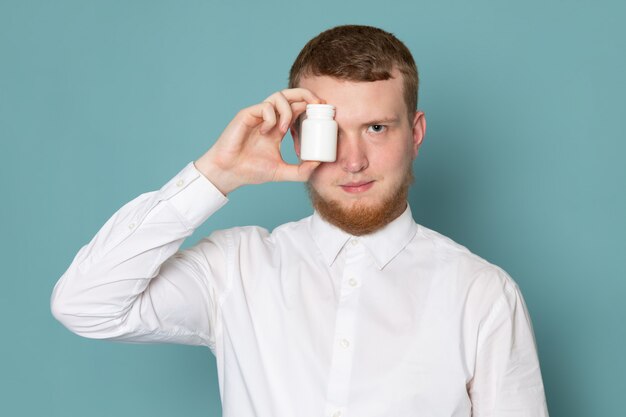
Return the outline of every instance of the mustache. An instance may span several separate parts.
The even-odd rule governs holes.
[[[404,177],[402,182],[377,202],[373,204],[367,204],[356,200],[349,205],[343,204],[340,201],[324,198],[308,180],[305,185],[311,202],[315,210],[328,222],[354,236],[360,236],[372,233],[382,228],[399,216],[406,209],[408,190],[414,181],[412,166],[410,166]]]

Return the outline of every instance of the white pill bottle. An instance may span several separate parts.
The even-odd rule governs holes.
[[[310,161],[333,162],[336,160],[337,136],[338,125],[334,119],[335,109],[334,105],[324,104],[308,104],[306,108],[306,119],[302,122],[300,142],[300,159],[304,161]]]

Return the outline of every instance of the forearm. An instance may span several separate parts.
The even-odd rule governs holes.
[[[123,333],[127,318],[138,299],[158,275],[162,264],[178,250],[184,239],[188,236],[214,212],[226,202],[225,198],[190,164],[158,191],[143,194],[125,205],[112,216],[89,243],[80,250],[67,270],[54,288],[51,303],[54,316],[68,328],[79,335],[96,338],[116,337]],[[141,318],[150,321],[150,316]]]
[[[208,334],[213,330],[208,327],[213,317],[207,311],[214,311],[216,292],[213,286],[225,278],[223,247],[209,240],[196,249],[198,253],[179,251],[179,257],[172,257],[187,236],[227,201],[225,195],[243,185],[265,183],[271,181],[306,181],[320,162],[310,161],[295,165],[285,163],[280,153],[280,144],[293,119],[303,112],[308,102],[319,102],[318,98],[308,90],[296,88],[273,94],[263,102],[241,110],[207,152],[158,191],[141,195],[120,209],[102,228],[90,243],[81,249],[54,289],[51,303],[54,316],[73,332],[88,337],[126,339],[125,332],[136,341],[140,332],[191,333],[197,331]],[[188,340],[181,337],[175,341],[184,343]],[[163,265],[166,273],[160,271]]]

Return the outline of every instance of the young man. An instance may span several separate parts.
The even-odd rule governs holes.
[[[216,356],[224,416],[250,417],[305,416],[407,417],[412,416],[547,416],[547,411],[531,322],[518,286],[505,272],[447,238],[414,222],[405,197],[412,180],[412,165],[425,135],[425,116],[417,108],[418,73],[409,50],[391,34],[370,26],[342,26],[323,32],[305,46],[291,69],[290,88],[273,94],[264,101],[240,111],[211,148],[157,191],[140,195],[120,209],[78,254],[55,288],[51,302],[54,316],[77,335],[134,342],[168,342],[208,346]],[[240,186],[271,181],[306,181],[315,211],[312,216],[268,231],[256,226],[216,231],[187,250],[178,250],[184,239],[228,201],[225,196]],[[308,102],[334,104],[339,128],[337,162],[285,164],[278,148],[289,128],[299,153],[298,119]]]

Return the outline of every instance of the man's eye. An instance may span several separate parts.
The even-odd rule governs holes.
[[[375,133],[379,133],[383,132],[386,128],[386,126],[376,124],[378,125],[373,125],[369,126],[368,131]]]

